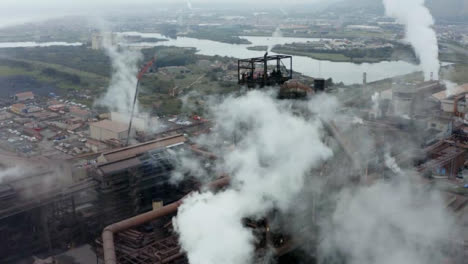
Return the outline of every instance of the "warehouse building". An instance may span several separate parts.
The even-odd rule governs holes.
[[[107,120],[103,120],[98,122],[92,123],[90,125],[90,135],[92,139],[103,141],[111,139],[124,140],[128,137],[128,125],[121,123],[113,121]]]

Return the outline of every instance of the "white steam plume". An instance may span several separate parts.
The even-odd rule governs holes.
[[[455,223],[453,219],[447,212],[441,198],[437,193],[429,191],[421,185],[415,185],[403,179],[399,182],[385,182],[381,181],[371,186],[361,187],[356,190],[346,189],[340,193],[336,208],[330,219],[326,219],[322,225],[322,231],[324,239],[320,246],[322,257],[330,261],[337,257],[345,260],[350,264],[435,264],[444,263],[445,258],[448,254],[443,252],[443,245],[448,245],[453,234]]]
[[[279,38],[283,37],[283,35],[280,27],[278,26],[272,34],[272,37],[275,38]],[[269,53],[274,47],[274,45],[268,45],[267,50]]]
[[[286,212],[293,204],[294,198],[302,190],[305,179],[312,169],[332,156],[332,151],[321,140],[321,122],[314,119],[309,120],[291,113],[288,105],[279,103],[269,95],[255,90],[246,96],[238,98],[229,98],[215,110],[215,120],[218,124],[217,131],[218,138],[210,138],[214,141],[232,140],[237,131],[242,136],[236,140],[237,144],[231,152],[225,153],[223,165],[232,179],[232,188],[215,194],[209,193],[196,193],[185,199],[174,221],[175,227],[180,236],[180,242],[191,264],[212,264],[223,263],[230,264],[251,263],[253,259],[254,245],[254,235],[242,225],[242,219],[248,217],[261,217],[274,208]]]
[[[381,180],[370,186],[357,186],[341,179],[351,174],[348,160],[341,160],[342,151],[333,153],[332,144],[324,134],[321,122],[316,119],[331,120],[339,107],[335,99],[323,94],[307,102],[278,101],[265,92],[253,91],[244,96],[236,98],[230,97],[213,109],[215,128],[211,134],[198,143],[211,151],[216,151],[220,165],[232,179],[230,187],[215,194],[210,192],[194,193],[185,199],[173,221],[182,249],[186,252],[190,264],[211,264],[218,263],[237,264],[254,263],[255,238],[251,231],[242,225],[242,219],[248,217],[255,219],[266,216],[273,209],[287,217],[286,231],[302,242],[300,247],[318,243],[318,259],[326,261],[342,256],[347,262],[321,262],[326,263],[375,264],[437,264],[444,255],[439,246],[451,238],[455,226],[452,216],[447,212],[441,196],[408,179],[415,177],[402,170],[390,155],[386,155],[386,165],[400,175],[387,182]],[[374,143],[363,132],[347,131],[345,135],[355,134],[353,145],[359,147],[351,154],[362,156],[364,161],[375,154]],[[198,168],[194,162],[185,167]],[[308,233],[316,227],[321,231]],[[336,184],[345,182],[343,186]]]
[[[190,0],[187,0],[187,5],[188,9],[192,10],[193,8],[192,4]]]
[[[396,174],[401,174],[402,170],[401,169],[397,163],[394,157],[391,156],[390,153],[385,153],[385,166],[390,169]]]
[[[424,6],[425,0],[383,0],[387,15],[394,18],[399,22],[405,25],[406,31],[406,38],[409,43],[411,43],[416,54],[420,60],[421,66],[424,72],[425,79],[428,80],[431,78],[431,73],[433,73],[435,79],[438,79],[440,66],[438,56],[438,45],[436,33],[432,27],[435,24],[433,18],[428,8]]]
[[[380,107],[380,96],[381,96],[379,92],[375,92],[373,96],[371,97],[373,105],[372,106],[372,110],[375,115],[375,118],[380,118],[382,115]]]
[[[97,101],[97,104],[108,107],[111,111],[115,111],[124,114],[130,114],[132,109],[137,81],[138,66],[140,61],[142,60],[142,54],[138,52],[130,50],[125,47],[121,47],[115,44],[112,36],[106,34],[103,43],[106,52],[111,59],[112,67],[112,76],[109,88],[104,96]],[[134,109],[138,110],[138,107]]]
[[[23,166],[17,166],[13,167],[10,167],[0,170],[0,184],[5,182],[19,177],[23,175],[32,171],[32,170]]]

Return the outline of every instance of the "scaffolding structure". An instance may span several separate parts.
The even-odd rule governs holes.
[[[238,83],[241,85],[245,85],[251,88],[258,86],[262,87],[266,86],[281,85],[287,81],[292,79],[293,74],[292,65],[292,56],[284,55],[274,55],[268,56],[267,52],[264,57],[260,57],[238,60]],[[268,62],[272,61],[275,62],[275,66],[269,68]],[[289,68],[284,64],[282,60],[289,60]]]

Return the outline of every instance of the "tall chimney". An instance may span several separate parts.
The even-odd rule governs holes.
[[[363,74],[363,85],[366,86],[367,84],[367,74],[365,71]]]

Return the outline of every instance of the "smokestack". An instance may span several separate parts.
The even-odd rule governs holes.
[[[365,71],[363,74],[363,85],[366,86],[367,84],[367,74]]]

